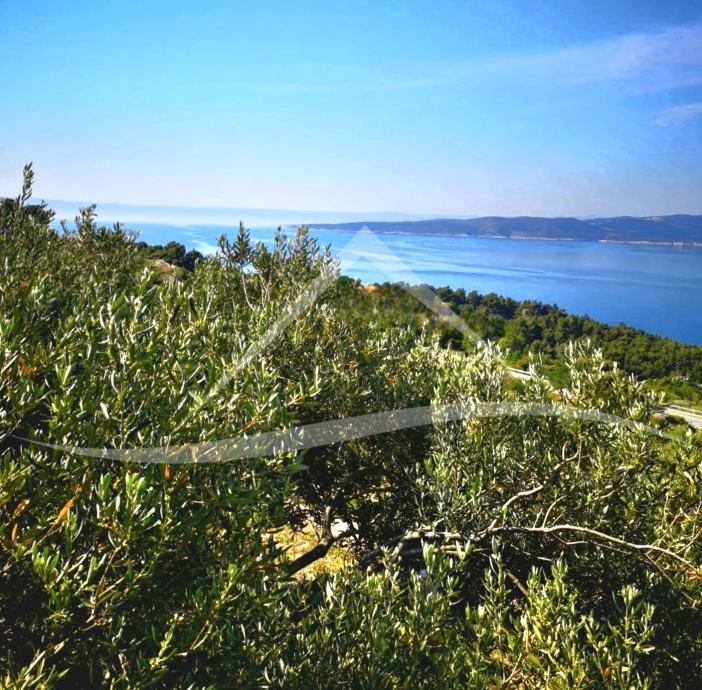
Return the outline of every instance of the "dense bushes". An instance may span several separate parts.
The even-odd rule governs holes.
[[[561,362],[569,342],[590,342],[600,349],[608,360],[615,361],[626,371],[649,381],[650,388],[666,393],[668,400],[702,404],[702,347],[684,344],[635,329],[623,324],[614,326],[601,323],[586,316],[574,316],[557,307],[534,301],[518,301],[493,294],[482,295],[476,292],[444,287],[436,289],[437,294],[482,338],[497,342],[508,351],[509,362],[519,366],[526,366],[530,355],[538,355],[547,366],[551,380],[558,383],[565,380]],[[389,324],[424,322],[432,316],[399,285],[382,284],[371,294],[364,296],[366,310],[376,310],[383,321]],[[432,329],[440,331],[443,343],[458,349],[473,350],[473,341],[465,342],[460,333],[448,329],[445,325],[434,319]]]
[[[635,426],[650,421],[656,403],[635,380],[607,366],[600,354],[579,346],[566,350],[567,386],[560,399],[544,376],[537,375],[518,392],[506,384],[500,350],[489,345],[471,356],[445,349],[411,323],[402,327],[366,312],[367,295],[351,281],[339,279],[306,311],[293,307],[313,279],[334,274],[334,261],[301,230],[290,241],[279,234],[271,250],[251,244],[243,227],[234,243],[222,237],[219,257],[201,260],[178,280],[159,281],[128,232],[98,227],[87,210],[70,233],[55,233],[44,210],[25,206],[30,179],[20,200],[2,205],[0,235],[0,666],[5,685],[20,687],[346,687],[350,688],[698,686],[702,679],[700,455],[688,439],[669,443]],[[434,424],[313,449],[212,465],[135,464],[71,454],[29,441],[87,447],[127,448],[211,441],[325,420],[428,404],[435,404]],[[506,415],[451,421],[441,416],[441,403],[494,404],[505,402],[527,404],[527,410],[595,408],[631,421],[628,427],[575,416]],[[286,554],[280,530],[313,523],[319,543],[299,560]],[[333,542],[348,548],[356,559],[340,572],[307,577],[306,565],[324,557]],[[287,312],[286,328],[260,352],[248,349]]]

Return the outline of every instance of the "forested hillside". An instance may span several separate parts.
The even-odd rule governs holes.
[[[1,206],[0,229],[0,677],[5,687],[40,688],[580,688],[699,687],[702,682],[702,456],[693,436],[663,437],[654,415],[659,401],[634,378],[608,365],[601,353],[581,343],[562,349],[564,383],[557,389],[539,371],[519,388],[509,385],[502,349],[493,343],[465,353],[449,347],[452,335],[432,332],[425,317],[398,301],[399,315],[359,284],[337,276],[334,260],[301,229],[290,239],[278,233],[272,248],[252,244],[243,226],[234,239],[221,238],[218,256],[203,258],[176,277],[161,276],[126,229],[98,227],[91,208],[80,214],[74,230],[54,231],[48,209],[30,205],[32,170],[27,168],[21,196]],[[234,460],[219,441],[305,425],[423,406],[431,413],[421,425],[362,434],[363,416],[346,441]],[[160,448],[146,464],[70,451],[76,449]],[[174,447],[216,448],[215,463],[170,463]],[[329,286],[306,310],[294,307],[321,275]],[[476,296],[470,317],[490,302]],[[300,554],[300,536],[313,540]]]
[[[557,307],[533,301],[520,302],[493,294],[481,296],[474,292],[465,295],[462,291],[438,290],[442,298],[450,304],[482,335],[496,340],[511,353],[510,360],[524,367],[530,354],[540,355],[548,365],[554,380],[558,380],[563,372],[561,364],[564,351],[569,342],[587,339],[600,349],[608,360],[617,362],[624,370],[648,381],[652,387],[666,392],[668,399],[697,404],[702,403],[702,347],[684,344],[671,339],[653,335],[625,325],[607,325],[585,316],[574,316]]]
[[[601,323],[586,316],[574,316],[553,305],[546,305],[536,301],[519,301],[493,294],[482,295],[476,292],[442,287],[434,289],[437,295],[459,315],[480,338],[497,343],[505,349],[506,360],[512,365],[527,368],[532,355],[541,359],[551,380],[558,385],[564,381],[565,371],[563,362],[568,344],[574,341],[589,342],[601,350],[607,360],[617,363],[624,370],[647,382],[649,388],[665,392],[668,400],[702,404],[702,347],[689,345],[641,331],[623,324],[614,326]],[[423,324],[439,334],[442,342],[456,349],[473,351],[474,343],[446,325],[409,294],[404,286],[385,283],[367,290],[363,298],[355,297],[355,304],[364,299],[363,311],[376,313],[374,317],[388,324],[410,324],[416,328]]]

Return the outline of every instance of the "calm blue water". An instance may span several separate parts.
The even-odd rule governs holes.
[[[400,258],[420,281],[433,285],[496,293],[518,299],[536,299],[549,304],[555,303],[571,313],[590,316],[610,324],[623,323],[688,343],[702,344],[702,249],[624,245],[577,242],[396,235],[377,235],[391,253]],[[213,248],[222,228],[210,226],[184,226],[139,224],[143,239],[150,243],[162,243],[174,239],[201,251]],[[383,282],[389,278],[382,268],[360,259],[351,269],[346,264],[344,272],[367,282]],[[353,233],[324,230],[311,232],[323,244],[329,244],[335,253],[341,251],[354,237]],[[274,228],[251,229],[253,239],[270,242]],[[363,253],[363,245],[356,247],[355,257]],[[228,229],[230,235],[235,234],[235,229]]]

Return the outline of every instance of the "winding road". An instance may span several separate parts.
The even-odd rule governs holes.
[[[674,404],[665,405],[660,408],[660,414],[667,417],[673,417],[682,419],[690,426],[695,429],[702,429],[702,411]],[[530,372],[511,367],[508,367],[507,370],[510,375],[520,380],[528,380],[531,376]]]

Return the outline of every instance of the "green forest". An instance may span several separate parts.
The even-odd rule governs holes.
[[[0,683],[7,688],[554,688],[699,688],[702,684],[702,451],[700,438],[655,416],[662,397],[643,381],[645,377],[697,385],[702,379],[700,350],[621,327],[606,327],[547,306],[472,293],[437,291],[486,340],[479,347],[435,320],[399,286],[368,287],[338,275],[335,259],[301,228],[290,238],[279,231],[271,248],[252,243],[245,228],[220,239],[218,255],[204,258],[177,246],[149,247],[123,226],[101,227],[92,206],[57,230],[50,209],[31,203],[33,172],[27,166],[21,194],[0,204]],[[388,411],[424,407],[434,410],[430,422],[301,450],[286,448],[242,460],[220,453],[213,464],[169,462],[169,449]],[[149,462],[125,462],[73,452],[77,449],[162,448]],[[535,375],[516,386],[505,371],[508,365],[529,360]],[[309,309],[295,308],[312,283],[330,276]],[[456,404],[468,411],[458,417],[441,413]],[[265,335],[288,313],[274,339]],[[530,412],[478,414],[483,409]]]
[[[638,330],[623,324],[614,326],[601,323],[586,316],[572,315],[557,307],[534,301],[519,301],[494,294],[482,295],[473,291],[440,287],[431,289],[464,320],[480,338],[498,343],[504,351],[505,358],[511,365],[526,369],[533,358],[538,357],[550,379],[557,384],[563,384],[567,377],[564,362],[564,352],[571,342],[588,341],[602,351],[608,361],[615,362],[625,371],[644,381],[651,390],[665,393],[667,401],[702,405],[702,347],[685,344]],[[375,310],[377,316],[387,323],[423,325],[439,333],[442,343],[455,349],[474,350],[474,342],[447,326],[408,292],[408,286],[386,283],[375,287],[365,297],[364,309]]]

